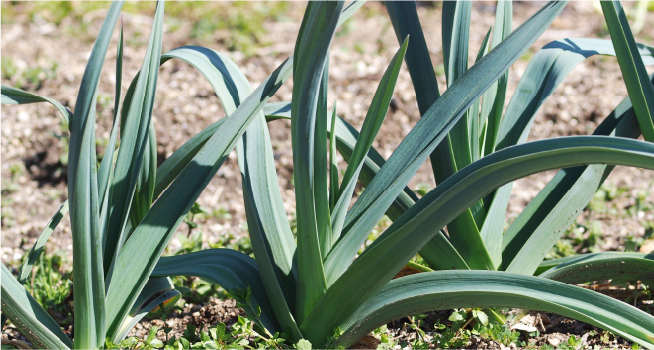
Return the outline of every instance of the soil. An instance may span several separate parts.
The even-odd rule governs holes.
[[[2,106],[1,155],[2,196],[1,259],[5,265],[14,265],[33,244],[43,227],[67,197],[65,156],[67,145],[56,109],[45,103],[16,106]],[[48,21],[46,12],[28,12],[35,7],[2,2],[2,11],[11,10],[14,15],[9,19],[3,15],[0,35],[3,64],[10,58],[18,70],[14,76],[2,76],[2,84],[14,86],[29,67],[42,67],[37,83],[27,82],[23,88],[31,92],[56,99],[72,110],[86,62],[106,12],[106,7],[89,12],[80,19],[66,17],[58,24]],[[338,113],[356,127],[360,127],[379,80],[399,45],[383,5],[377,2],[369,2],[355,14],[334,39],[330,56],[329,102],[338,99]],[[541,108],[536,117],[528,140],[534,140],[562,136],[590,134],[602,120],[627,94],[617,61],[609,57],[593,57],[581,63]],[[157,150],[161,162],[191,137],[224,115],[218,99],[202,76],[186,63],[169,61],[160,70],[153,115],[157,137]],[[289,2],[281,20],[266,19],[253,56],[229,50],[225,43],[231,32],[221,29],[208,37],[192,38],[193,22],[183,17],[165,19],[163,52],[185,45],[201,45],[224,52],[232,58],[255,88],[293,51],[305,4],[300,2]],[[613,186],[628,189],[626,199],[613,203],[618,214],[592,218],[584,212],[577,221],[597,219],[602,226],[603,242],[599,249],[605,251],[623,250],[625,237],[645,238],[647,222],[654,222],[654,211],[625,215],[626,210],[636,202],[637,194],[645,192],[645,202],[654,203],[654,172],[617,166],[606,181]],[[223,211],[231,215],[210,215],[200,220],[205,241],[204,248],[229,233],[238,237],[247,234],[242,225],[245,221],[240,178],[233,152],[197,201],[211,211]],[[549,41],[566,37],[608,38],[603,17],[592,2],[571,2],[526,54],[511,67],[507,103],[527,65],[529,58]],[[408,72],[403,66],[395,91],[393,103],[374,145],[387,159],[420,118]],[[122,96],[139,69],[145,54],[154,8],[153,3],[150,10],[123,14],[125,37]],[[276,121],[269,124],[280,188],[289,220],[294,219],[295,205],[290,130],[290,121]],[[115,86],[116,31],[111,41],[99,88],[97,138],[100,142],[97,150],[102,153],[111,127]],[[180,326],[186,322],[209,324],[219,319],[230,323],[239,312],[228,300],[213,299],[207,305],[192,305],[178,318]],[[508,220],[513,220],[556,173],[549,171],[516,181],[507,213]],[[441,37],[441,7],[420,3],[419,14],[435,68],[442,66]],[[472,7],[471,52],[477,51],[485,34],[493,23],[495,4],[489,1],[477,1]],[[67,215],[51,237],[46,248],[48,252],[61,251],[71,254],[72,246],[69,221]],[[539,9],[545,2],[514,2],[513,29]],[[654,36],[654,13],[649,11],[643,29],[635,36],[639,42],[651,43]],[[412,188],[424,183],[435,186],[430,164],[424,164],[410,184]],[[291,101],[292,82],[290,78],[271,101]],[[138,336],[158,320],[141,323],[132,333]],[[552,327],[551,334],[583,334]],[[173,252],[181,245],[175,237],[168,246]],[[446,89],[444,76],[438,75],[440,92]],[[187,234],[187,225],[181,225],[178,234]],[[480,342],[470,347],[485,348]],[[249,6],[263,6],[259,3],[245,3]]]

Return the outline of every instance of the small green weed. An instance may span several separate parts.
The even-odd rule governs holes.
[[[2,57],[1,62],[1,66],[2,78],[7,80],[11,80],[17,73],[18,72],[18,68],[12,58],[8,57]]]
[[[25,285],[26,288],[38,303],[44,307],[52,315],[58,320],[59,324],[67,324],[72,323],[72,313],[69,307],[66,303],[66,299],[71,292],[72,282],[70,279],[71,271],[64,270],[63,265],[65,261],[65,255],[57,253],[51,255],[47,254],[43,251],[34,265],[31,278]]]

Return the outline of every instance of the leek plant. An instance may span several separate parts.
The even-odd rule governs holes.
[[[106,338],[116,344],[149,309],[178,297],[168,276],[200,276],[234,292],[248,314],[271,333],[287,332],[295,343],[305,338],[315,347],[348,347],[372,330],[393,319],[430,310],[467,307],[515,307],[554,312],[601,327],[647,347],[654,347],[654,317],[629,305],[592,291],[567,284],[610,279],[651,280],[654,272],[654,256],[634,253],[603,253],[545,262],[543,258],[616,164],[654,169],[653,82],[643,65],[654,64],[653,47],[635,43],[619,2],[602,4],[612,40],[561,39],[548,44],[534,56],[506,110],[504,106],[509,67],[536,41],[567,3],[550,1],[517,29],[511,31],[511,2],[498,2],[495,25],[485,39],[474,66],[467,68],[471,2],[445,2],[443,13],[443,49],[448,89],[440,95],[414,2],[386,3],[400,46],[379,83],[360,132],[328,109],[328,51],[336,30],[363,3],[309,2],[292,55],[255,89],[228,57],[211,49],[187,46],[160,55],[163,3],[158,4],[145,62],[120,105],[122,30],[119,45],[116,106],[110,145],[98,169],[95,157],[95,97],[100,70],[121,5],[113,3],[95,45],[83,79],[74,114],[53,100],[2,86],[2,103],[14,104],[47,101],[57,106],[71,129],[69,200],[55,216],[29,254],[37,253],[69,207],[74,245],[75,337],[73,344],[21,285],[34,260],[30,255],[17,280],[2,266],[2,311],[36,345],[46,348],[101,348]],[[576,64],[595,54],[617,56],[630,95],[596,129],[594,135],[525,142],[536,111]],[[230,249],[212,249],[164,258],[160,255],[202,191],[235,147],[237,154],[247,218],[255,259]],[[157,169],[154,126],[151,117],[159,64],[177,58],[194,66],[211,83],[227,115],[189,140]],[[387,161],[371,145],[385,117],[403,61],[408,65],[422,118]],[[267,122],[277,119],[291,119],[297,216],[297,240],[293,236],[281,199]],[[531,174],[564,167],[504,233],[504,219],[512,181]],[[420,199],[406,185],[429,157],[438,186]],[[394,222],[380,237],[358,254],[369,233],[386,213]],[[293,101],[268,103],[270,98],[293,73]],[[428,272],[392,279],[418,253],[429,266],[417,268]],[[337,150],[349,162],[340,181],[335,154]],[[366,187],[351,208],[350,203],[358,180]],[[120,148],[114,150],[119,132]],[[634,140],[642,133],[646,141]]]
[[[577,272],[581,261],[561,261],[544,277],[533,277],[546,252],[596,190],[603,175],[591,181],[576,174],[589,163],[630,165],[651,168],[651,143],[610,136],[637,135],[640,127],[630,100],[624,101],[596,132],[598,136],[555,139],[523,144],[537,108],[575,65],[593,54],[616,55],[611,40],[565,39],[551,43],[538,54],[524,78],[519,90],[504,114],[507,68],[530,46],[566,4],[549,3],[522,26],[511,33],[511,3],[500,3],[492,42],[488,36],[475,64],[467,71],[467,29],[469,25],[469,3],[445,3],[444,38],[449,90],[440,98],[414,4],[402,2],[386,4],[402,46],[381,81],[369,109],[360,134],[327,108],[328,50],[341,4],[309,4],[295,49],[293,102],[275,104],[277,116],[291,115],[298,224],[297,242],[293,239],[283,212],[265,123],[252,137],[253,127],[245,133],[238,152],[251,238],[261,278],[280,330],[289,329],[294,339],[304,337],[317,346],[348,346],[374,328],[394,318],[426,310],[456,307],[509,306],[548,310],[571,316],[613,331],[635,341],[651,345],[652,317],[626,304],[557,281],[578,283],[616,277],[606,271],[639,265],[623,279],[646,279],[652,272],[651,256],[621,255],[619,260],[604,254],[582,258],[589,261],[582,278]],[[529,235],[503,232],[507,195],[496,193],[510,190],[507,183],[538,171],[570,167],[562,173],[565,181],[553,203],[540,199],[558,212],[526,223],[544,226],[535,241],[512,246]],[[370,146],[383,118],[395,80],[393,72],[403,55],[409,67],[423,117],[387,162]],[[160,260],[152,275],[158,276],[196,274],[224,285],[228,251],[207,251]],[[419,200],[405,185],[430,154],[439,186]],[[394,275],[418,252],[434,271],[390,281]],[[357,258],[357,251],[385,212],[395,223]],[[340,185],[335,171],[334,146],[349,162]],[[635,55],[652,64],[651,47],[634,45]],[[367,188],[348,211],[356,178]],[[486,218],[497,220],[487,226],[489,239],[483,240],[478,229]],[[502,266],[504,251],[513,263],[525,271]],[[499,253],[493,261],[488,251],[500,247]],[[599,173],[592,165],[586,176]],[[526,226],[524,233],[533,234],[534,229]],[[205,262],[191,261],[202,256]],[[448,234],[440,231],[447,224]],[[485,214],[491,210],[502,215]]]

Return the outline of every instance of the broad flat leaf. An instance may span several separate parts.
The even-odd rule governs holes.
[[[228,249],[209,249],[187,254],[161,258],[152,272],[152,277],[177,276],[194,276],[203,278],[221,286],[224,290],[235,289],[242,289],[250,286],[252,293],[252,300],[253,306],[260,306],[262,311],[261,318],[265,326],[272,332],[279,331],[279,326],[273,316],[273,307],[266,294],[256,262],[247,255]]]
[[[150,152],[148,139],[150,135],[152,108],[156,89],[161,52],[163,29],[164,2],[158,2],[157,7],[146,54],[135,84],[131,84],[126,94],[121,114],[120,131],[120,146],[115,166],[110,202],[111,208],[109,213],[104,258],[107,281],[111,280],[111,265],[130,233],[125,230],[134,199],[141,173],[148,174],[150,170],[149,164],[144,164],[144,160],[148,160]],[[137,202],[140,206],[146,206],[141,197]],[[138,220],[132,220],[132,227],[136,226]],[[138,213],[143,214],[144,208],[140,208]],[[142,194],[148,196],[150,192]]]
[[[99,213],[100,205],[98,193],[95,135],[95,112],[98,82],[110,39],[122,6],[121,2],[115,2],[111,6],[98,35],[83,75],[73,117],[70,122],[70,136],[68,174],[68,196],[70,204],[70,218],[73,241],[73,276],[76,291],[74,301],[75,317],[74,321],[75,335],[74,344],[75,348],[94,348],[103,346],[105,338],[105,290],[102,251],[102,236],[99,225]]]
[[[649,83],[643,61],[639,54],[639,49],[637,46],[620,1],[602,1],[601,4],[613,45],[616,51],[618,60],[628,93],[632,101],[637,118],[645,140],[654,143],[654,87]]]
[[[578,287],[544,279],[501,272],[481,271],[440,271],[417,274],[392,281],[341,325],[345,332],[332,346],[350,347],[356,340],[377,327],[403,315],[430,311],[465,307],[469,308],[486,307],[512,307],[551,312],[579,320],[613,332],[648,348],[654,347],[653,327],[654,317],[630,305],[593,291]]]
[[[320,209],[316,203],[315,156],[315,128],[319,89],[328,52],[344,2],[309,2],[307,6],[295,46],[293,66],[293,90],[291,132],[293,152],[294,176],[296,190],[297,240],[297,259],[298,275],[295,310],[294,315],[300,325],[326,290],[325,276],[320,248],[320,235],[316,210]]]
[[[302,326],[303,333],[310,341],[324,338],[329,331],[350,316],[352,310],[360,306],[394,276],[420,249],[423,245],[437,234],[443,226],[483,196],[501,185],[514,179],[550,169],[586,164],[590,160],[597,163],[618,164],[654,169],[654,144],[635,140],[590,136],[578,136],[538,141],[512,147],[492,154],[461,170],[423,197],[368,247],[337,281],[332,285]]]
[[[642,253],[626,252],[606,252],[600,253],[582,255],[553,267],[539,275],[539,277],[563,282],[576,284],[615,279],[619,280],[636,281],[654,281],[654,255]]]
[[[23,335],[27,337],[35,348],[66,349],[73,348],[73,344],[69,338],[62,332],[59,326],[45,310],[14,277],[4,264],[2,264],[1,288],[2,308],[2,314],[7,316]]]

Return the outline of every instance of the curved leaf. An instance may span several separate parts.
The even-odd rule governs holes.
[[[114,264],[114,277],[107,293],[107,305],[109,329],[115,331],[136,299],[146,282],[149,275],[168,242],[196,200],[235,146],[238,140],[257,113],[290,75],[292,63],[286,60],[255,90],[219,128],[167,189],[154,204],[149,212],[125,244]]]
[[[276,181],[277,177],[274,166],[266,166],[273,158],[267,128],[262,117],[248,127],[241,145],[237,146],[237,153],[239,157],[239,166],[243,167],[246,203],[250,230],[254,249],[264,272],[264,281],[270,294],[275,297],[275,313],[283,327],[295,330],[297,327],[290,314],[287,302],[294,291],[295,285],[291,270],[295,244],[282,204],[273,205],[269,203],[281,203],[281,198]],[[207,80],[212,86],[228,116],[216,122],[193,137],[171,155],[158,169],[154,197],[158,197],[192,160],[205,144],[252,91],[249,83],[232,60],[217,51],[197,46],[185,46],[173,50],[162,55],[161,64],[173,58],[179,59],[195,67]],[[294,335],[299,337],[299,331],[295,331]],[[243,155],[243,152],[257,156]],[[257,169],[251,173],[250,168]]]
[[[538,276],[544,272],[554,267],[567,262],[575,259],[584,255],[573,255],[571,256],[548,260],[543,260],[539,265],[536,271],[535,273],[534,271],[534,276]]]
[[[576,66],[587,58],[597,55],[615,56],[615,51],[610,40],[582,38],[567,38],[550,42],[537,52],[530,61],[510,101],[500,127],[497,144],[498,150],[526,141],[531,125],[536,114],[542,104],[556,89]],[[654,47],[646,45],[638,44],[638,51],[646,64],[650,65],[654,64]]]
[[[654,347],[654,317],[634,307],[604,295],[582,288],[536,277],[489,271],[440,271],[416,274],[391,281],[342,325],[346,331],[333,345],[347,348],[358,339],[382,324],[402,316],[430,311],[466,307],[513,307],[552,312],[579,320],[613,332],[646,347]]]
[[[325,263],[325,267],[328,275],[340,275],[345,271],[370,232],[426,159],[468,108],[538,37],[565,6],[565,2],[550,2],[517,29],[504,41],[472,67],[451,86],[442,97],[438,99],[399,146],[385,165],[367,187],[349,212],[346,220],[343,236],[330,253]],[[494,268],[470,256],[462,256],[472,268]],[[451,237],[453,242],[458,237]]]
[[[62,120],[68,129],[70,120],[73,116],[73,113],[57,101],[51,98],[35,95],[13,87],[2,85],[1,88],[1,104],[26,104],[40,102],[49,102],[59,110]]]
[[[29,339],[36,348],[63,349],[73,348],[73,344],[69,338],[62,332],[59,326],[46,311],[14,277],[4,264],[2,263],[1,290],[2,314],[8,317],[12,322],[20,331],[24,335]]]
[[[570,224],[581,212],[613,168],[605,165],[598,164],[585,167],[569,169],[562,169],[528,205],[509,228],[503,238],[503,268],[510,272],[527,274],[532,275],[537,268],[539,263]],[[623,137],[636,138],[641,133],[629,98],[625,98],[616,108],[598,127],[593,134],[600,135],[613,135]],[[654,84],[654,74],[652,80]]]
[[[611,42],[607,40],[569,38],[554,41],[546,45],[534,55],[518,84],[516,91],[510,101],[500,127],[497,142],[497,149],[502,149],[506,147],[525,142],[536,114],[542,104],[556,89],[576,66],[587,58],[596,55],[616,55]],[[505,243],[510,236],[504,236],[505,214],[508,206],[511,189],[514,184],[510,183],[495,191],[486,219],[482,227],[482,237],[504,237]],[[640,53],[649,64],[654,64],[654,48],[644,45],[640,45]],[[513,258],[504,250],[501,258],[497,262],[502,264],[502,268],[506,268]],[[501,241],[490,239],[495,245]],[[583,185],[578,185],[572,188],[580,189]],[[608,135],[610,131],[604,134]]]
[[[516,146],[494,153],[461,170],[423,197],[368,247],[337,281],[330,287],[302,327],[302,331],[310,341],[318,341],[350,315],[352,309],[357,308],[378,291],[387,282],[444,226],[472,204],[494,189],[514,179],[549,169],[584,164],[591,162],[628,165],[654,169],[654,144],[627,139],[586,136],[579,136],[538,141]],[[326,328],[318,328],[313,322],[324,324]],[[348,296],[345,302],[342,296]]]
[[[170,305],[174,305],[180,298],[181,294],[176,290],[174,290],[174,286],[169,277],[163,278],[150,278],[148,282],[139,296],[130,312],[128,317],[121,326],[119,331],[115,335],[111,341],[116,343],[124,339],[132,328],[145,316],[154,309],[159,307],[162,303]]]
[[[18,280],[20,284],[24,284],[31,273],[33,265],[39,256],[48,239],[63,217],[68,212],[69,208],[68,200],[66,200],[47,224],[37,239],[34,245],[28,254],[26,261],[22,264],[19,275]]]
[[[622,281],[632,281],[636,280],[645,281],[654,281],[654,255],[642,253],[614,252],[607,252],[603,253],[590,254],[579,256],[553,267],[539,275],[540,277],[567,283],[573,283],[575,284],[614,279]]]
[[[219,285],[225,290],[234,289],[242,289],[250,286],[252,291],[252,305],[261,307],[261,318],[265,326],[271,331],[280,331],[279,326],[273,316],[273,308],[267,296],[256,262],[246,255],[229,249],[209,249],[187,254],[160,258],[151,275],[153,277],[176,276],[197,276]]]

